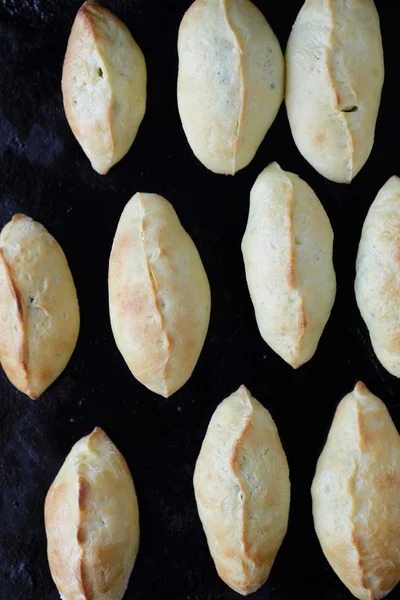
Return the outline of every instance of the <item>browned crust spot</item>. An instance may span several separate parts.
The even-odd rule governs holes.
[[[295,246],[294,239],[293,216],[293,209],[294,191],[292,185],[291,189],[290,194],[288,201],[288,223],[289,245],[290,243],[289,252],[289,264],[287,272],[287,280],[290,288],[294,289],[295,285]]]

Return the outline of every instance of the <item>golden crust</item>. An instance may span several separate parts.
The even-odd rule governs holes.
[[[254,307],[258,326],[263,339],[287,362],[296,369],[310,359],[314,354],[333,305],[336,291],[336,279],[332,260],[333,246],[333,233],[328,217],[313,190],[296,175],[282,170],[277,163],[271,163],[258,177],[251,191],[249,217],[242,243],[242,249],[247,281]]]
[[[119,221],[110,258],[109,271],[109,300],[111,324],[117,346],[134,376],[144,385],[154,392],[167,397],[184,385],[191,375],[199,357],[208,328],[211,304],[209,283],[199,255],[193,242],[182,226],[171,204],[160,196],[154,194],[138,193],[127,204]]]
[[[96,428],[93,432],[75,444],[49,490],[45,504],[45,521],[48,549],[48,558],[52,576],[61,596],[65,600],[121,600],[125,592],[138,551],[139,541],[139,523],[137,499],[129,469],[122,455],[101,428]]]
[[[126,26],[111,12],[93,0],[89,0],[79,9],[71,31],[63,67],[62,88],[65,113],[72,131],[97,172],[104,174],[127,153],[135,138],[145,112],[146,98],[146,67],[143,55]]]
[[[56,241],[42,225],[23,215],[15,215],[11,221],[4,227],[0,235],[0,360],[4,370],[13,385],[33,399],[41,395],[50,384],[61,374],[68,362],[75,347],[79,331],[79,310],[75,287],[65,255]]]
[[[372,0],[307,0],[298,15],[289,38],[286,55],[286,89],[285,98],[288,116],[294,140],[300,152],[320,174],[335,182],[350,183],[367,161],[373,146],[375,129],[384,77],[383,52],[378,13]]]
[[[375,353],[382,364],[393,376],[400,377],[400,292],[399,288],[400,268],[400,179],[393,175],[381,189],[371,206],[364,223],[357,257],[356,268],[355,293],[358,306],[361,314],[368,328]]]
[[[194,486],[198,511],[219,576],[234,590],[243,595],[249,594],[261,587],[267,578],[287,529],[290,498],[289,472],[285,454],[275,425],[268,411],[253,397],[243,384],[239,389],[220,404],[211,419],[196,465],[194,476]]]
[[[180,25],[178,41],[179,66],[177,94],[179,111],[186,137],[196,157],[208,168],[216,173],[233,174],[247,165],[253,158],[259,146],[275,118],[283,99],[284,65],[283,56],[277,39],[261,12],[248,0],[196,0],[185,14]]]
[[[387,595],[400,579],[400,480],[398,473],[400,468],[400,437],[383,402],[368,391],[365,385],[359,382],[352,393],[348,394],[339,404],[324,448],[319,459],[312,487],[314,524],[324,554],[338,576],[354,595],[361,600],[379,600]]]

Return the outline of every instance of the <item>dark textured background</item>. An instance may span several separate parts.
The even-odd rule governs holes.
[[[47,566],[43,511],[45,494],[72,445],[96,425],[102,426],[124,454],[134,477],[140,506],[141,546],[125,600],[233,600],[239,597],[217,578],[196,511],[192,487],[193,468],[209,420],[217,404],[243,382],[271,412],[277,424],[291,469],[292,499],[289,530],[267,584],[253,596],[254,600],[343,600],[352,598],[324,559],[313,529],[309,487],[337,403],[360,378],[386,402],[396,424],[400,428],[400,384],[377,363],[355,302],[353,287],[355,258],[363,220],[379,188],[396,172],[400,176],[398,142],[400,131],[397,88],[398,82],[400,1],[378,0],[385,51],[386,77],[374,151],[365,168],[349,187],[325,181],[302,159],[291,138],[284,106],[250,166],[232,178],[211,174],[194,158],[181,129],[176,103],[177,29],[190,0],[108,0],[104,4],[122,18],[143,50],[148,68],[148,109],[130,153],[104,177],[95,173],[72,135],[63,112],[60,86],[62,63],[68,37],[80,0],[0,0],[0,227],[19,211],[43,223],[59,242],[67,255],[78,291],[82,324],[77,348],[65,372],[38,401],[33,402],[13,388],[1,371],[0,381],[0,600],[56,600],[58,596]],[[136,191],[153,191],[166,196],[173,203],[182,222],[197,244],[210,280],[212,292],[212,316],[205,347],[191,380],[169,400],[157,397],[134,380],[114,344],[109,323],[107,300],[107,264],[113,236],[123,206]],[[304,178],[314,189],[328,212],[335,232],[335,265],[338,281],[337,300],[314,359],[295,372],[266,346],[258,332],[244,276],[240,245],[247,218],[249,190],[258,174],[272,159]],[[284,47],[302,0],[274,2],[257,1]],[[400,598],[400,588],[389,597]]]

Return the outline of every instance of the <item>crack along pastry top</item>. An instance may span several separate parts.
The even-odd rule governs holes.
[[[63,99],[66,116],[73,133],[96,171],[101,174],[106,174],[129,150],[135,138],[146,109],[146,67],[143,55],[127,27],[112,13],[93,0],[87,0],[78,12],[72,28],[64,61],[62,80]]]
[[[238,390],[223,401],[217,408],[210,421],[195,468],[194,485],[198,511],[219,576],[234,590],[243,595],[248,595],[261,587],[268,576],[287,529],[290,499],[289,471],[285,454],[274,422],[270,414],[250,393],[243,384]]]
[[[388,594],[400,579],[400,437],[384,403],[370,392],[363,383],[359,382],[353,391],[339,403],[325,446],[318,461],[312,489],[314,525],[324,554],[338,576],[354,595],[361,600],[379,600]]]
[[[334,302],[336,290],[336,279],[332,260],[333,244],[333,233],[328,216],[318,198],[308,184],[292,173],[283,171],[277,163],[271,163],[258,177],[251,191],[249,217],[242,243],[242,249],[248,286],[254,307],[258,326],[262,337],[271,348],[293,367],[297,368],[312,358],[329,317]]]
[[[48,549],[48,560],[53,579],[63,600],[121,600],[125,592],[138,551],[139,541],[139,520],[137,499],[132,478],[124,458],[102,429],[96,427],[93,432],[76,443],[70,452],[48,492],[45,503],[45,521]]]
[[[59,245],[43,226],[24,215],[16,215],[3,229],[0,235],[0,360],[4,370],[13,385],[33,399],[41,395],[61,373],[67,365],[77,341],[80,322],[78,301],[72,276],[65,256]]]
[[[249,164],[276,116],[283,99],[284,71],[284,61],[278,40],[261,12],[248,0],[196,0],[185,14],[180,25],[178,43],[179,64],[178,83],[178,105],[184,131],[194,154],[209,169],[220,174],[233,174]]]
[[[109,262],[109,304],[112,329],[117,346],[134,376],[144,385],[157,394],[168,397],[184,385],[191,375],[201,352],[209,324],[211,299],[208,280],[198,252],[192,240],[182,226],[172,205],[163,197],[148,193],[137,193],[126,205],[119,221]]]
[[[319,173],[330,180],[341,183],[350,183],[365,164],[372,150],[384,76],[383,52],[378,12],[372,0],[307,0],[298,14],[288,41],[286,56],[287,73],[285,98],[288,116],[294,140],[300,152]]]
[[[382,365],[394,376],[400,377],[400,237],[400,179],[396,176],[392,176],[381,189],[371,206],[364,223],[357,256],[355,290],[357,303],[362,316],[368,328],[375,353]]]

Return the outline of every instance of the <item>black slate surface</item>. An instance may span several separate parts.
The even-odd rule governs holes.
[[[271,412],[277,424],[291,469],[292,497],[289,530],[266,586],[252,596],[255,600],[344,600],[352,598],[326,562],[314,533],[309,490],[317,460],[338,402],[360,378],[385,401],[396,424],[400,428],[400,384],[377,363],[355,302],[353,290],[354,265],[363,219],[380,186],[394,173],[400,174],[397,144],[400,131],[397,88],[400,3],[396,0],[377,0],[385,49],[386,78],[373,155],[350,187],[325,181],[300,157],[291,137],[284,106],[250,166],[232,178],[211,174],[194,158],[183,134],[176,106],[177,32],[181,18],[189,4],[187,0],[107,0],[104,4],[122,18],[143,50],[148,68],[148,109],[131,152],[105,176],[96,175],[71,133],[63,112],[60,84],[63,55],[80,0],[0,0],[0,227],[19,211],[41,221],[61,244],[69,260],[79,295],[82,325],[77,348],[65,372],[36,403],[15,390],[0,371],[0,600],[56,600],[58,596],[47,566],[43,513],[45,494],[72,445],[96,425],[103,427],[125,456],[134,477],[140,506],[141,542],[138,558],[125,598],[129,600],[233,600],[239,597],[217,578],[196,511],[192,487],[193,468],[209,420],[218,403],[243,382]],[[212,292],[212,315],[207,341],[192,379],[168,401],[157,397],[134,380],[114,344],[109,323],[107,299],[107,264],[114,233],[123,206],[136,191],[153,191],[168,197],[197,245],[209,276]],[[258,333],[244,275],[240,246],[247,218],[249,190],[259,172],[272,160],[299,174],[313,187],[329,214],[335,233],[335,264],[338,282],[336,303],[314,359],[295,372],[267,347]],[[276,2],[257,1],[284,47],[302,0]],[[399,588],[391,594],[390,599],[400,598]]]

